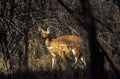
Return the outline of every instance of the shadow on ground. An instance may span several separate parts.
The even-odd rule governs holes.
[[[69,67],[64,70],[54,70],[50,71],[52,70],[48,71],[50,70],[45,71],[41,70],[37,71],[32,71],[28,69],[29,70],[22,72],[24,71],[17,71],[12,74],[9,74],[5,75],[4,73],[0,72],[0,79],[88,79],[89,77],[88,73],[89,73],[87,69],[86,70],[80,69],[75,69],[71,67]]]
[[[45,71],[41,70],[37,71],[32,71],[28,69],[29,70],[22,72],[24,71],[17,71],[12,74],[9,74],[5,75],[4,73],[0,72],[0,79],[90,79],[90,73],[89,69],[79,69],[81,68],[77,69],[71,68],[66,68],[65,70],[61,70],[57,71],[59,70],[47,71],[49,70]],[[107,71],[108,77],[108,79],[116,79],[115,73],[112,71]]]

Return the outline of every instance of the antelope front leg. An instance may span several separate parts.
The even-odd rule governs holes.
[[[52,69],[54,69],[56,56],[55,54],[51,53],[52,57]]]

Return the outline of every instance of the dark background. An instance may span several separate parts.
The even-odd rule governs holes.
[[[120,77],[120,10],[120,4],[119,0],[0,0],[0,79],[119,79]],[[38,26],[39,26],[44,29],[48,28],[46,27],[51,27],[51,34],[54,38],[59,36],[66,35],[75,35],[79,36],[85,40],[81,50],[82,55],[86,58],[87,66],[83,68],[80,63],[80,61],[77,68],[72,67],[72,63],[74,60],[72,55],[68,58],[68,62],[70,65],[66,65],[69,67],[65,67],[62,62],[58,55],[58,61],[56,65],[56,69],[52,71],[51,70],[51,57],[49,53],[44,44],[44,40],[41,37],[37,30]]]

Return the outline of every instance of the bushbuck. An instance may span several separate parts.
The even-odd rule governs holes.
[[[50,27],[47,28],[47,30],[44,30],[40,27],[38,27],[38,31],[41,32],[42,37],[45,39],[45,44],[52,57],[52,70],[54,68],[55,62],[55,61],[57,54],[60,55],[61,58],[65,63],[66,61],[65,55],[70,54],[68,53],[72,52],[75,59],[75,63],[74,63],[75,65],[78,61],[80,56],[81,61],[85,64],[83,65],[86,65],[86,63],[83,57],[81,56],[80,55],[79,51],[81,48],[81,46],[84,40],[80,37],[79,36],[71,35],[60,36],[56,38],[55,39],[51,38],[49,34],[50,34]]]

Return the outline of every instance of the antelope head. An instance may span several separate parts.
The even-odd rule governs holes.
[[[46,31],[44,30],[40,27],[38,27],[38,31],[42,33],[41,34],[43,38],[47,38],[50,32],[50,27],[48,27]]]

